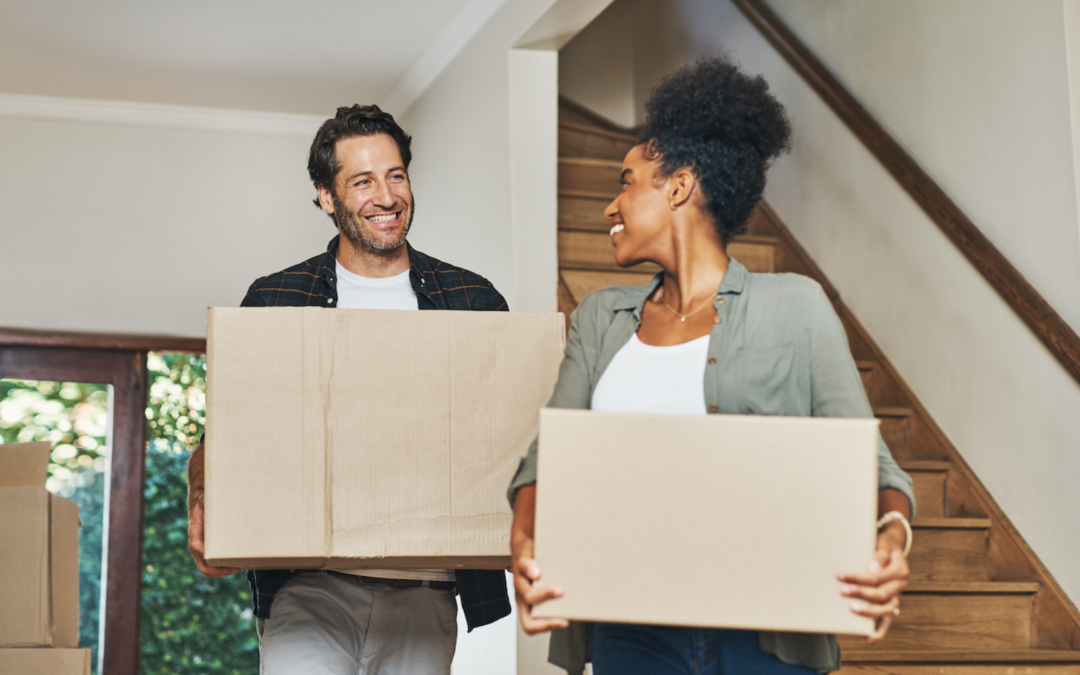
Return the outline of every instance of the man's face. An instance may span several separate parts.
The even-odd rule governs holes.
[[[340,169],[336,177],[333,194],[324,188],[319,189],[320,206],[332,216],[342,235],[358,248],[371,252],[386,252],[395,250],[403,246],[413,218],[414,202],[408,177],[398,147],[391,137],[383,133],[371,136],[353,137],[337,141],[335,152]]]

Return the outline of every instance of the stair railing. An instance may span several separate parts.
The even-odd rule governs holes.
[[[1051,352],[1076,381],[1080,384],[1080,338],[1053,308],[963,212],[945,192],[900,145],[768,6],[764,0],[731,0],[777,51],[837,115],[1001,296]]]

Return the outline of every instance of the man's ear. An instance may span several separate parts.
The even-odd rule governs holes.
[[[696,176],[688,169],[684,168],[678,170],[673,173],[669,180],[668,189],[668,196],[670,205],[673,210],[682,205],[687,203],[693,193],[696,186]]]
[[[334,200],[331,191],[324,186],[319,186],[317,189],[318,203],[327,215],[333,215],[335,211],[334,206]]]

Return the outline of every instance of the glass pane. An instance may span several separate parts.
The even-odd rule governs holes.
[[[47,441],[53,443],[46,488],[79,504],[82,527],[80,535],[80,645],[93,649],[92,672],[96,673],[99,635],[99,614],[101,602],[104,498],[105,476],[109,453],[107,436],[109,387],[104,384],[15,380],[0,380],[0,439],[4,443]]]
[[[198,443],[205,425],[205,356],[176,353],[150,353],[148,360],[150,379],[150,401],[147,411],[150,443],[147,451],[144,556],[143,607],[141,633],[141,675],[226,674],[248,674],[258,672],[258,642],[248,586],[243,574],[219,579],[206,579],[198,571],[187,549],[186,462],[191,449]]]

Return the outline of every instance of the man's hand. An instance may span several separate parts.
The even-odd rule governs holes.
[[[570,623],[564,619],[538,618],[532,616],[532,607],[540,603],[563,595],[562,589],[557,587],[546,587],[534,585],[541,577],[540,569],[534,558],[534,544],[533,529],[535,517],[535,486],[526,486],[519,489],[514,505],[514,517],[511,536],[512,562],[510,571],[513,575],[516,602],[522,627],[527,634],[534,635],[560,628],[566,628]]]
[[[204,509],[201,500],[193,503],[190,508],[188,533],[189,541],[189,549],[200,572],[207,577],[223,577],[232,575],[242,571],[238,568],[232,567],[210,567],[205,560],[204,529]]]
[[[844,573],[837,576],[843,584],[841,591],[843,596],[856,599],[852,606],[852,612],[872,618],[876,621],[874,633],[868,637],[868,642],[875,642],[884,638],[894,618],[899,612],[899,603],[901,592],[907,588],[910,571],[903,550],[905,545],[906,533],[900,523],[892,522],[878,534],[875,554],[864,573]]]

